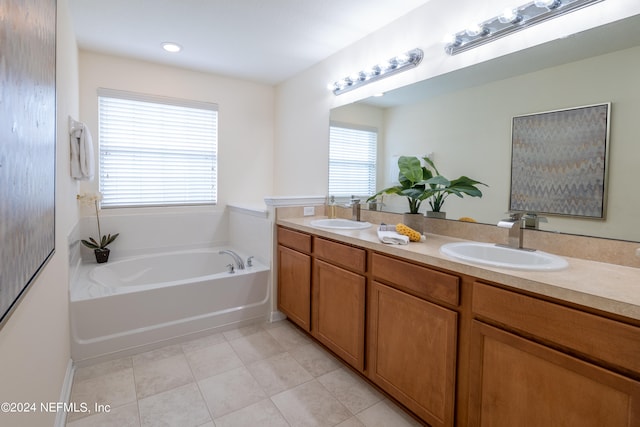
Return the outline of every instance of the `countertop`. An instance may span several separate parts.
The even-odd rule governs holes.
[[[441,253],[438,248],[446,243],[463,241],[463,240],[435,234],[426,234],[426,241],[409,243],[408,245],[390,245],[381,243],[377,236],[378,223],[365,230],[343,230],[318,228],[310,225],[312,220],[326,217],[294,218],[278,219],[277,224],[309,233],[376,251],[460,273],[542,295],[573,303],[640,321],[640,269],[593,261],[564,257],[570,265],[565,269],[560,271],[539,272],[514,270],[477,265],[457,260]]]

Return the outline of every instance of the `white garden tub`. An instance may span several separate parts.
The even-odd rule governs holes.
[[[227,265],[234,261],[230,256],[218,253],[222,248],[162,253],[133,257],[112,261],[105,264],[92,264],[82,265],[70,293],[70,313],[72,340],[72,356],[75,361],[83,360],[145,346],[202,331],[215,329],[268,316],[270,291],[268,267],[255,260],[250,267],[230,273]],[[248,256],[240,254],[246,262]]]

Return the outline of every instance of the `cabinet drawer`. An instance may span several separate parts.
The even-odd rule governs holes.
[[[588,313],[481,283],[475,282],[473,292],[473,301],[472,305],[474,314],[496,321],[509,327],[574,350],[588,357],[606,362],[640,374],[640,328]]]
[[[303,233],[280,227],[278,227],[277,236],[279,243],[290,248],[309,253],[311,252],[311,236],[307,234]]]
[[[374,253],[372,259],[372,266],[373,276],[377,279],[387,282],[395,287],[420,297],[430,299],[435,299],[451,305],[459,305],[459,277],[430,269],[426,267],[392,258],[380,254]]]
[[[333,263],[347,268],[357,272],[364,273],[366,269],[366,250],[331,241],[320,238],[315,238],[314,243],[314,254],[318,257]]]

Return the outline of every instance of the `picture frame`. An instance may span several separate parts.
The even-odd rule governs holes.
[[[2,100],[0,109],[0,329],[7,321],[54,253],[55,249],[55,190],[56,144],[56,0],[3,0],[6,14],[0,22],[0,52]]]
[[[512,126],[511,177],[509,211],[565,216],[604,220],[606,215],[607,169],[609,156],[610,136],[611,102],[530,114],[513,117]]]

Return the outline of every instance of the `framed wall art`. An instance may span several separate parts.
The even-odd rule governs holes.
[[[56,100],[55,74],[56,58],[56,0],[2,0],[0,25],[0,141],[0,327],[5,325],[9,317],[53,254],[55,249],[55,178]]]
[[[516,211],[601,219],[605,219],[607,172],[611,103],[598,104],[513,117],[512,131],[511,193],[509,210]]]

